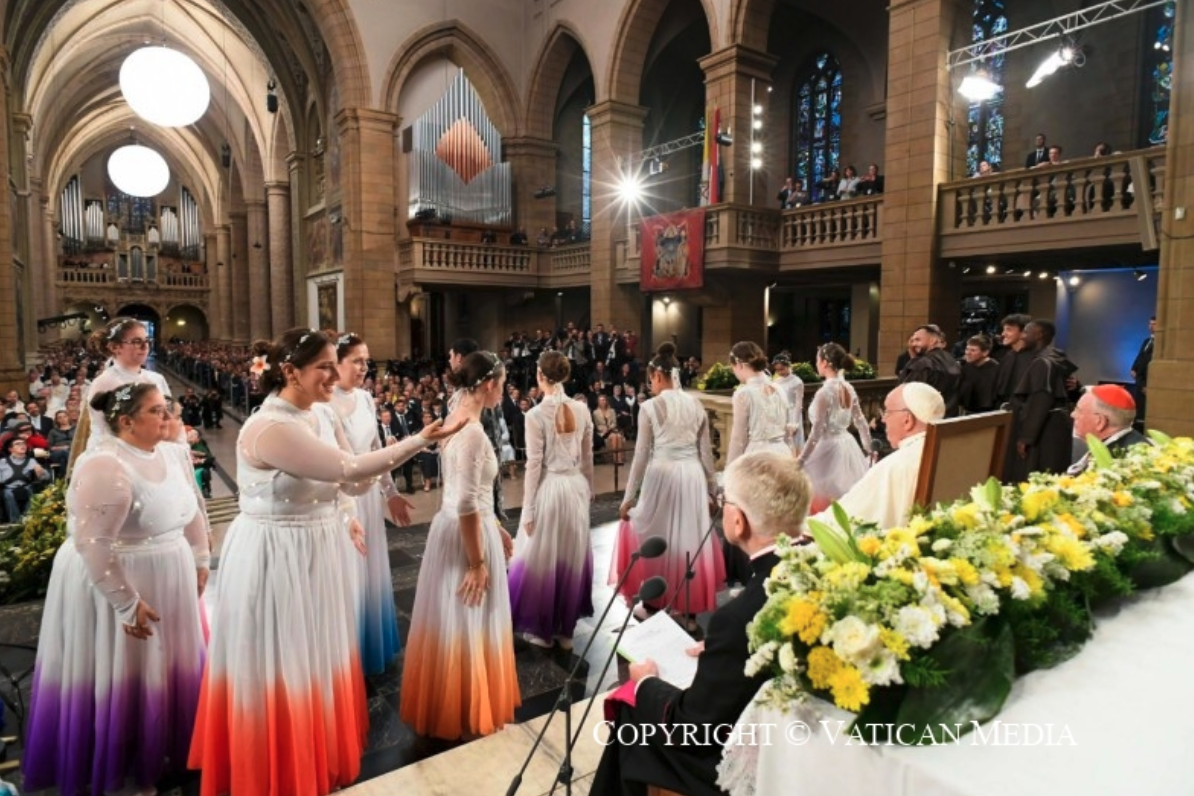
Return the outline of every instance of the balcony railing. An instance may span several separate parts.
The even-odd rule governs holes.
[[[794,251],[855,244],[862,242],[877,242],[881,239],[880,214],[883,201],[881,194],[851,200],[799,207],[784,212],[782,218],[781,251]]]
[[[1098,158],[1090,158],[940,185],[940,229],[943,257],[968,254],[1087,248],[1106,245],[1136,244],[1148,251],[1157,248],[1155,216],[1162,209],[1166,166],[1164,149],[1154,149]]]
[[[415,261],[420,267],[435,270],[530,275],[535,273],[533,252],[526,247],[514,247],[491,244],[477,244],[415,239],[415,246],[420,255]]]
[[[119,279],[111,269],[95,268],[69,268],[59,267],[57,275],[57,283],[64,286],[90,285],[101,286],[134,285],[150,289],[196,289],[205,290],[210,287],[209,276],[205,274],[177,273],[159,273],[158,278],[152,281],[141,279]]]
[[[475,243],[425,238],[413,238],[399,244],[397,266],[400,282],[431,284],[462,284],[541,288],[588,286],[590,279],[590,245],[586,242],[550,249]]]

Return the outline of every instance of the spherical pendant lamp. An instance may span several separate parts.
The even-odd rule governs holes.
[[[138,197],[152,197],[158,195],[167,187],[170,177],[169,168],[164,158],[154,150],[138,144],[130,144],[119,148],[112,153],[107,162],[108,174],[114,185],[126,194]]]
[[[204,114],[210,101],[210,88],[206,76],[192,59],[179,51],[159,46],[146,46],[135,51],[125,59],[120,70],[119,81],[123,96],[133,110],[146,121],[165,127],[179,127],[192,124]]]

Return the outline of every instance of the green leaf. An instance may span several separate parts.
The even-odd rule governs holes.
[[[1194,533],[1171,537],[1171,545],[1174,551],[1193,564],[1194,564]]]
[[[946,673],[944,685],[932,688],[910,688],[900,708],[897,723],[913,725],[915,738],[928,744],[931,738],[942,739],[942,726],[963,734],[973,728],[972,722],[984,722],[998,714],[1010,692],[1014,676],[1014,643],[1010,627],[997,617],[986,617],[968,627],[952,632],[931,649],[928,654]]]
[[[1108,448],[1098,437],[1093,434],[1086,434],[1086,442],[1092,459],[1100,469],[1110,468],[1112,466],[1114,459]]]
[[[822,553],[828,558],[836,563],[841,564],[864,560],[857,557],[850,543],[852,539],[848,533],[844,533],[828,524],[816,519],[809,519],[808,524],[815,542]]]
[[[988,505],[991,510],[997,510],[1001,504],[1002,500],[1002,484],[993,476],[987,480],[985,487],[985,495]]]
[[[1135,545],[1148,554],[1131,566],[1126,573],[1131,579],[1138,589],[1157,588],[1177,581],[1191,570],[1194,565],[1167,544],[1165,539],[1155,539],[1150,542]]]
[[[1148,436],[1152,438],[1158,445],[1165,445],[1172,442],[1172,438],[1159,430],[1153,429],[1149,429],[1147,432]]]

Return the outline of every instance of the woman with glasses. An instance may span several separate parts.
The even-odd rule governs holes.
[[[811,429],[807,443],[801,453],[799,459],[813,485],[812,514],[821,511],[847,492],[867,470],[872,443],[869,426],[863,413],[856,392],[843,375],[855,365],[852,357],[837,343],[827,343],[817,350],[816,367],[824,381],[811,402],[808,412]],[[860,443],[848,431],[852,422],[857,430]]]
[[[92,334],[88,341],[88,347],[96,356],[108,358],[106,368],[92,383],[88,395],[96,395],[132,383],[149,383],[154,385],[167,400],[171,400],[171,390],[162,374],[144,369],[153,340],[149,337],[147,327],[137,320],[129,317],[117,317]],[[90,407],[87,413],[90,426],[85,435],[86,447],[90,447],[101,439],[111,434],[101,413]]]
[[[63,794],[151,794],[164,774],[183,771],[198,701],[205,653],[196,596],[204,592],[210,559],[208,527],[189,464],[161,441],[170,433],[167,400],[154,385],[144,382],[92,393],[91,407],[108,431],[78,462],[67,496],[69,537],[55,556],[42,622],[23,766],[26,787],[33,791],[54,786]]]

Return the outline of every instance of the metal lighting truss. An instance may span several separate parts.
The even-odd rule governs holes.
[[[948,68],[952,69],[1000,54],[1064,36],[1095,25],[1116,20],[1132,14],[1165,4],[1169,0],[1112,0],[983,41],[948,52]]]
[[[681,138],[666,142],[641,151],[628,157],[624,162],[626,166],[635,167],[654,158],[661,158],[682,150],[699,145],[703,145],[705,138],[705,132],[701,131]]]

